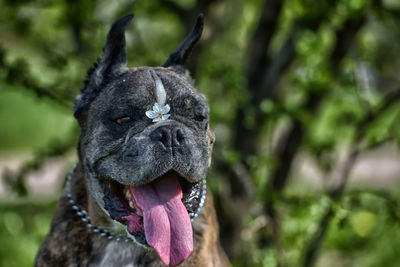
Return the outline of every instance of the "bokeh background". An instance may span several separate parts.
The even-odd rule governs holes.
[[[58,195],[62,189],[66,173],[76,160],[75,148],[79,129],[72,115],[73,100],[81,87],[86,71],[101,54],[107,31],[114,20],[132,11],[137,15],[127,31],[129,66],[159,66],[183,39],[200,12],[204,13],[206,25],[203,36],[188,65],[199,89],[207,95],[211,108],[211,125],[216,135],[213,164],[208,176],[209,186],[214,194],[221,231],[221,241],[234,266],[400,266],[400,252],[400,0],[126,0],[110,1],[104,0],[0,0],[0,266],[31,266],[39,246],[47,232]]]

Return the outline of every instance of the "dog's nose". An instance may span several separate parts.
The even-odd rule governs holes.
[[[179,128],[172,128],[164,126],[161,126],[154,130],[150,135],[150,139],[156,142],[160,142],[166,147],[173,147],[180,146],[181,144],[184,140],[185,139],[183,131]]]

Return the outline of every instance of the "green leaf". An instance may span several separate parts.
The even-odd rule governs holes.
[[[365,237],[369,236],[373,229],[376,223],[376,217],[374,213],[367,211],[360,211],[351,217],[351,225],[354,231],[361,237]]]

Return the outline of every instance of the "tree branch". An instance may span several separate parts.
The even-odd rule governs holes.
[[[258,86],[259,80],[262,76],[263,71],[266,67],[268,60],[267,52],[270,46],[271,40],[275,33],[277,29],[277,24],[283,5],[283,1],[277,0],[264,1],[261,13],[259,17],[258,23],[254,32],[251,40],[248,46],[248,51],[249,51],[247,76],[248,86],[251,90],[258,91]]]
[[[236,255],[240,248],[239,242],[234,241],[239,240],[244,221],[242,220],[244,211],[248,212],[249,208],[256,202],[255,191],[250,175],[245,167],[241,164],[232,165],[226,161],[221,153],[214,153],[214,163],[215,169],[221,176],[222,182],[225,186],[218,192],[215,203],[218,215],[224,218],[220,222],[220,232],[221,242],[228,256]]]

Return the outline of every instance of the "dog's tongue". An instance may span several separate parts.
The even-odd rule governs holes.
[[[144,219],[144,227],[146,239],[149,245],[153,247],[165,265],[177,265],[183,262],[189,256],[193,249],[193,239],[191,222],[187,211],[182,201],[182,191],[176,176],[172,175],[165,175],[165,176],[150,183],[142,186],[129,187],[136,204],[142,211]]]

